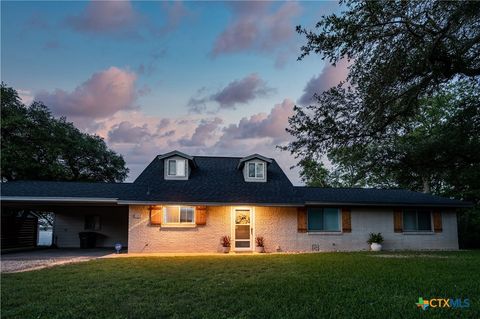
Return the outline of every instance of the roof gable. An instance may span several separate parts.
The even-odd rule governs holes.
[[[242,158],[240,158],[237,168],[238,169],[242,169],[246,162],[255,159],[259,159],[267,163],[267,164],[271,164],[273,161],[272,159],[265,157],[259,154],[256,153]]]
[[[163,160],[174,156],[178,156],[187,159],[190,163],[193,169],[197,167],[197,165],[194,157],[186,154],[182,152],[175,150],[173,151],[160,155],[157,156],[158,159]]]

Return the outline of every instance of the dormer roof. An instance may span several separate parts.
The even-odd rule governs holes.
[[[238,164],[237,169],[242,169],[246,162],[247,162],[254,159],[258,159],[263,161],[267,163],[267,165],[272,163],[273,161],[272,159],[265,157],[259,154],[254,154],[247,156],[240,159]]]
[[[177,150],[176,150],[160,155],[157,156],[158,159],[163,160],[174,156],[178,156],[184,158],[189,161],[190,164],[192,168],[196,168],[197,166],[196,162],[194,157],[184,153]]]

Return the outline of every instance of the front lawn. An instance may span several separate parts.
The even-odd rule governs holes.
[[[1,318],[233,318],[340,318],[345,317],[368,318],[480,318],[480,252],[472,252],[416,253],[382,253],[383,257],[369,253],[329,253],[286,255],[264,255],[124,258],[99,260],[30,272],[1,275]],[[419,298],[468,298],[471,304],[470,308],[458,309],[430,309],[423,311],[415,305]]]

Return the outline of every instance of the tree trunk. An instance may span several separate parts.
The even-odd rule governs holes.
[[[423,186],[423,193],[430,193],[431,191],[430,182],[429,184],[429,179],[425,177],[422,178]]]

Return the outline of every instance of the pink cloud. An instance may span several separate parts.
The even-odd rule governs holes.
[[[191,147],[193,146],[198,147],[202,147],[206,146],[207,142],[214,138],[215,133],[223,122],[221,118],[216,117],[216,118],[210,120],[206,119],[207,120],[202,120],[195,130],[191,138],[183,138],[179,140],[179,144],[186,147]]]
[[[207,102],[214,102],[218,103],[220,109],[234,109],[237,104],[245,104],[250,102],[257,98],[264,97],[275,91],[275,89],[268,87],[267,83],[256,74],[250,74],[242,79],[238,79],[231,82],[226,86],[217,92],[209,96],[199,97],[193,97],[189,100],[188,105],[192,113],[201,113],[207,110]],[[205,89],[200,89],[199,93],[203,92]]]
[[[84,11],[78,15],[67,17],[67,24],[75,30],[77,31],[91,33],[120,33],[132,35],[134,33],[133,28],[141,19],[139,14],[133,9],[132,4],[128,1],[90,1],[87,5]]]
[[[233,20],[217,38],[211,53],[215,57],[224,54],[248,51],[267,53],[274,53],[278,55],[276,66],[280,65],[279,61],[285,60],[285,53],[291,50],[284,50],[286,46],[291,46],[295,30],[295,26],[294,19],[299,16],[301,9],[300,5],[295,2],[287,2],[277,8],[272,8],[271,3],[265,2],[244,2],[238,3],[234,2],[231,6],[233,14]]]
[[[61,89],[57,89],[51,93],[47,92],[41,92],[36,95],[35,99],[43,102],[50,107],[54,114],[71,118],[75,121],[75,118],[105,118],[112,115],[121,110],[133,109],[136,96],[135,86],[136,76],[134,73],[115,67],[111,67],[103,71],[94,74],[86,81],[75,88],[72,92],[68,92]]]
[[[149,131],[147,125],[145,124],[141,126],[136,126],[130,122],[124,121],[112,127],[108,134],[108,141],[114,143],[139,143],[142,139],[151,137],[152,136]]]
[[[98,128],[93,132],[105,138],[110,147],[124,156],[131,173],[129,180],[133,180],[148,164],[157,155],[176,149],[192,155],[244,156],[254,153],[258,153],[277,159],[284,169],[287,175],[295,182],[299,181],[297,171],[288,169],[296,163],[294,158],[287,152],[280,152],[275,146],[291,140],[285,129],[288,124],[288,117],[292,115],[294,102],[290,99],[286,99],[275,105],[269,112],[253,114],[238,121],[225,124],[225,120],[219,117],[205,117],[198,115],[187,115],[174,118],[163,118],[146,114],[139,110],[126,110],[120,111],[107,118],[94,120]]]
[[[306,85],[303,91],[304,91],[301,97],[299,98],[298,103],[302,105],[306,105],[311,104],[314,100],[314,94],[320,94],[325,91],[337,85],[341,82],[346,80],[348,73],[348,64],[347,60],[341,60],[335,66],[328,64],[326,64],[321,73],[317,76],[312,77]]]
[[[269,114],[264,113],[260,113],[253,115],[249,118],[243,117],[238,124],[232,124],[225,128],[223,136],[220,139],[217,144],[222,147],[228,146],[232,141],[253,138],[268,138],[272,139],[273,143],[280,143],[285,141],[289,138],[289,134],[285,130],[288,125],[288,118],[293,115],[293,109],[294,103],[291,99],[286,99],[281,103],[275,105]]]

